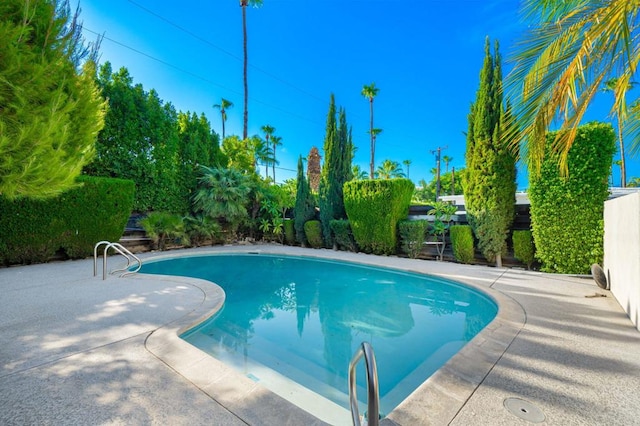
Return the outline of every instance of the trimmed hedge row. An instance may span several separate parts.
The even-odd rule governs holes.
[[[21,263],[25,264],[45,262],[61,249],[69,258],[82,258],[92,255],[94,244],[101,240],[118,241],[122,235],[124,228],[132,210],[135,186],[133,181],[85,176],[80,176],[77,181],[83,185],[66,192],[55,198],[40,200],[21,198],[9,200],[0,196],[0,228],[2,235],[0,242],[0,263],[5,265]]]
[[[346,212],[356,241],[360,249],[365,252],[377,254],[395,254],[397,247],[397,223],[408,216],[408,209],[414,189],[414,185],[409,179],[376,179],[374,180],[357,180],[346,182],[344,186],[344,200]]]
[[[398,225],[398,229],[400,236],[402,252],[406,254],[411,258],[417,258],[422,250],[426,232],[428,227],[428,222],[425,220],[401,220]]]
[[[474,240],[471,226],[467,225],[454,225],[449,228],[453,254],[457,262],[469,264],[474,262]]]
[[[588,274],[593,263],[601,264],[603,257],[603,219],[604,203],[608,196],[608,178],[610,174],[615,146],[615,134],[612,125],[594,122],[579,127],[574,142],[569,151],[567,159],[568,176],[564,176],[558,166],[560,158],[550,151],[558,132],[549,133],[547,137],[547,151],[539,172],[530,173],[530,185],[528,193],[531,201],[531,212],[532,228],[537,258],[542,261],[542,271],[575,274]]]

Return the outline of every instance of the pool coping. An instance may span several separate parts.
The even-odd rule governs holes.
[[[285,249],[268,247],[259,248],[231,247],[166,254],[149,257],[144,261],[153,261],[169,258],[222,254],[258,253],[328,259],[433,275],[462,283],[489,296],[498,306],[498,312],[494,320],[460,350],[381,421],[380,425],[409,425],[429,423],[446,424],[451,422],[498,362],[526,323],[526,314],[521,305],[512,298],[484,283],[476,282],[472,279],[434,271],[425,272],[412,266],[403,267],[397,263],[381,265],[381,260],[392,259],[327,250],[317,250],[302,255]],[[205,320],[220,309],[224,301],[224,290],[214,283],[199,279],[181,277],[177,278],[200,288],[204,294],[204,301],[197,309],[173,322],[158,329],[148,336],[145,344],[147,349],[164,363],[244,421],[251,424],[300,424],[317,425],[328,424],[181,339],[179,335]],[[136,279],[158,279],[158,275],[137,274]],[[247,404],[248,399],[255,403]]]

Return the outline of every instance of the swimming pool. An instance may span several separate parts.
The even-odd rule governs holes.
[[[245,254],[232,254],[177,258],[144,264],[142,272],[196,277],[215,282],[226,291],[226,300],[223,309],[203,324],[183,335],[184,339],[228,364],[233,365],[244,374],[285,397],[294,387],[287,390],[283,382],[293,381],[343,407],[348,407],[347,388],[347,365],[356,348],[363,340],[373,344],[377,359],[382,413],[388,413],[452,356],[496,316],[497,305],[485,295],[455,282],[429,276],[342,262],[297,257]],[[364,396],[364,374],[359,372],[359,396]]]

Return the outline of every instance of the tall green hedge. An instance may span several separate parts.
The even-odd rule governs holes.
[[[397,249],[397,223],[408,216],[408,209],[415,185],[408,179],[388,179],[376,180],[366,180],[350,181],[344,184],[344,199],[346,212],[356,241],[362,251],[377,254],[394,254]]]
[[[474,259],[474,240],[471,226],[467,225],[452,225],[449,229],[453,254],[456,261],[468,264],[473,263]]]
[[[612,164],[612,157],[615,151],[615,134],[611,125],[593,122],[578,128],[577,135],[568,155],[567,162],[568,177],[563,177],[558,165],[559,161],[558,156],[547,151],[539,173],[532,171],[530,175],[530,187],[528,192],[531,203],[531,213],[532,227],[537,258],[542,262],[542,269],[547,272],[588,274],[592,263],[601,263],[603,258],[603,220],[604,202],[608,197],[608,180]],[[554,142],[557,133],[549,133],[547,140],[548,147]]]
[[[100,240],[119,241],[132,209],[135,186],[132,181],[117,179],[82,176],[77,179],[83,185],[66,192],[55,198],[40,200],[21,198],[9,200],[0,196],[0,228],[2,235],[0,242],[0,263],[5,264],[46,262],[61,248],[70,258],[82,258],[92,254],[94,244]]]

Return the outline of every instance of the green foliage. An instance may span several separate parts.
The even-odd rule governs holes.
[[[422,250],[428,223],[426,220],[403,220],[399,222],[398,227],[401,243],[401,248],[402,252],[407,254],[411,258],[417,258]]]
[[[453,195],[463,194],[462,179],[465,172],[464,168],[454,170],[441,173],[440,180],[440,192],[441,196],[451,194],[452,182],[454,187]],[[423,203],[434,203],[436,196],[437,178],[435,172],[431,181],[427,182],[423,179],[420,180],[412,198],[412,202]]]
[[[474,243],[472,230],[469,225],[454,225],[449,228],[453,254],[457,262],[469,264],[474,262]]]
[[[513,230],[512,238],[514,253],[514,257],[526,264],[529,270],[535,259],[535,248],[533,242],[533,236],[531,230]]]
[[[82,258],[92,254],[95,243],[102,240],[119,241],[132,209],[134,193],[134,182],[122,180],[82,176],[77,179],[80,186],[64,192],[58,197],[40,200],[21,197],[11,200],[0,196],[0,229],[2,229],[2,241],[0,245],[0,263],[4,264],[45,262],[62,248],[70,258]]]
[[[402,178],[406,176],[405,175],[400,164],[396,161],[385,159],[380,166],[376,169],[375,174],[375,178],[382,179]]]
[[[207,239],[214,243],[219,239],[222,230],[220,224],[215,220],[210,217],[201,214],[196,216],[188,216],[184,218],[185,233],[189,238],[190,244],[197,247],[202,245]]]
[[[159,250],[164,250],[168,240],[176,241],[182,244],[187,241],[187,235],[185,231],[185,225],[182,217],[175,214],[164,212],[152,212],[143,219],[139,221],[139,225],[144,229],[148,237],[150,237]]]
[[[315,203],[310,188],[309,184],[305,176],[302,159],[301,155],[298,160],[297,171],[297,185],[296,198],[294,208],[294,221],[295,235],[297,242],[305,246],[306,242],[304,228],[304,224],[315,217]]]
[[[570,273],[588,273],[591,263],[601,263],[603,258],[603,218],[604,202],[608,197],[608,177],[610,173],[615,146],[615,134],[611,125],[593,122],[579,127],[574,143],[569,151],[567,159],[568,177],[564,178],[558,166],[560,157],[556,154],[551,153],[549,148],[557,135],[553,132],[548,135],[547,151],[539,173],[530,173],[530,187],[528,192],[531,203],[531,212],[532,226],[537,258],[542,261],[542,269],[549,272]]]
[[[449,227],[449,222],[451,221],[451,217],[456,213],[456,206],[450,203],[438,201],[438,202],[433,203],[433,208],[426,213],[434,216],[434,221],[431,225],[429,232],[444,243],[444,236]]]
[[[285,219],[284,224],[284,233],[285,241],[287,245],[293,245],[296,241],[295,229],[294,224],[294,220],[289,219]]]
[[[225,169],[200,166],[201,174],[199,181],[199,187],[193,199],[196,211],[219,221],[231,231],[231,237],[235,237],[239,226],[249,218],[247,208],[248,198],[253,186],[250,178],[234,168]]]
[[[346,214],[344,204],[343,187],[345,182],[351,179],[352,143],[344,109],[340,109],[337,123],[335,117],[336,113],[334,97],[332,93],[327,119],[326,132],[324,143],[324,152],[325,156],[320,179],[318,200],[325,244],[326,247],[332,247],[333,241],[330,224],[332,220],[346,219]]]
[[[334,236],[334,240],[337,247],[339,249],[356,252],[357,250],[357,246],[348,220],[332,220],[330,224],[331,230]]]
[[[360,249],[366,252],[378,254],[390,254],[395,253],[397,246],[397,225],[399,221],[406,218],[408,214],[408,209],[414,187],[413,183],[407,179],[391,179],[389,180],[363,180],[347,182],[344,187],[344,198],[347,215],[356,241]]]
[[[89,52],[83,41],[80,27],[70,10],[68,1],[56,0],[27,2],[23,0],[1,0],[0,8],[0,194],[6,197],[47,197],[57,195],[73,186],[83,167],[93,156],[96,135],[104,125],[104,103],[94,83],[95,65],[91,59],[81,64]]]
[[[218,136],[212,132],[210,124],[204,115],[198,116],[194,113],[178,113],[170,103],[164,103],[155,90],[145,91],[141,84],[135,84],[127,69],[123,68],[114,73],[108,61],[100,69],[98,83],[103,95],[108,98],[109,106],[105,121],[105,126],[98,136],[96,159],[84,170],[91,175],[120,177],[135,180],[137,188],[134,209],[138,211],[165,211],[182,214],[190,211],[192,197],[197,187],[198,166],[225,166],[227,159],[220,151]]]
[[[323,243],[321,222],[317,220],[309,220],[304,225],[304,232],[307,240],[312,248],[323,248]]]
[[[508,145],[508,141],[503,135],[512,135],[509,126],[512,121],[510,117],[510,105],[505,109],[503,105],[501,63],[497,42],[492,56],[488,37],[485,46],[485,57],[480,76],[480,85],[469,115],[469,129],[467,133],[466,162],[467,166],[463,181],[467,218],[478,240],[478,246],[487,260],[494,261],[500,266],[502,253],[506,251],[506,240],[509,228],[514,218],[516,179],[515,156]]]

